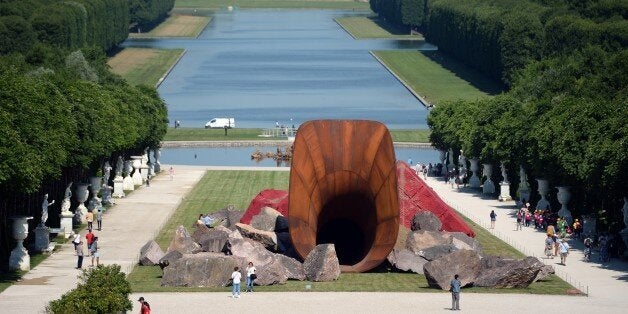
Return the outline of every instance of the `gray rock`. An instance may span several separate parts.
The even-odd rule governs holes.
[[[503,288],[525,288],[533,282],[544,265],[534,257],[528,257],[522,260],[504,260],[495,262],[494,265],[498,265],[500,266],[482,269],[482,270],[476,279],[473,283],[474,286],[482,287]]]
[[[257,269],[256,273],[258,277],[255,282],[258,285],[268,285],[285,283],[290,278],[302,280],[299,274],[299,266],[294,263],[301,264],[297,261],[283,255],[270,252],[260,243],[248,238],[239,239],[235,238],[230,238],[227,245],[230,253],[234,256],[242,258],[244,262],[243,266],[245,269],[248,262],[252,262]]]
[[[269,264],[273,262],[273,253],[267,250],[262,244],[251,239],[245,238],[241,239],[235,238],[229,238],[227,242],[227,246],[228,253],[234,256],[241,257],[247,259],[246,263],[251,262],[258,268],[264,265]]]
[[[309,253],[305,260],[303,265],[304,267],[307,279],[311,281],[332,281],[337,279],[340,274],[340,265],[336,253],[334,244],[319,244]]]
[[[540,270],[533,282],[536,282],[540,280],[544,280],[548,278],[550,275],[555,274],[555,270],[554,270],[553,266],[549,265],[544,265]]]
[[[442,245],[439,245],[427,248],[422,250],[417,253],[428,261],[432,261],[442,257],[451,253],[458,250],[453,244],[446,244]]]
[[[449,290],[450,286],[450,282],[453,278],[455,274],[458,274],[462,285],[465,286],[474,282],[481,270],[481,264],[480,257],[475,251],[467,250],[460,250],[447,255],[443,257],[427,263],[424,266],[424,273],[430,287],[436,287],[445,290]]]
[[[428,261],[419,255],[415,254],[409,250],[404,248],[400,250],[398,249],[393,249],[387,258],[391,265],[397,269],[404,271],[410,271],[419,274],[423,274],[423,267]]]
[[[160,266],[162,270],[166,267],[175,262],[183,256],[183,254],[178,251],[171,251],[164,255],[159,261],[159,266]]]
[[[178,251],[184,254],[196,253],[201,251],[200,245],[195,242],[192,238],[187,230],[184,226],[179,226],[175,231],[175,235],[172,240],[166,252]]]
[[[483,251],[480,243],[475,239],[470,237],[462,232],[445,232],[452,236],[452,242],[455,247],[460,250],[462,249],[473,250],[479,253]]]
[[[161,282],[162,286],[211,287],[225,287],[230,284],[231,274],[235,267],[242,264],[242,259],[234,256],[228,256],[220,253],[203,252],[195,254],[185,254],[179,259],[165,268]]]
[[[253,216],[250,225],[255,228],[260,230],[269,231],[284,231],[284,232],[288,229],[287,220],[281,213],[274,209],[270,207],[263,207],[258,215]]]
[[[191,236],[194,241],[200,244],[201,240],[205,235],[209,234],[211,229],[207,227],[203,224],[195,224],[193,233]]]
[[[222,228],[213,228],[208,230],[207,233],[203,234],[197,242],[201,245],[202,250],[206,252],[223,252],[231,231],[223,226]]]
[[[235,230],[235,224],[238,223],[244,214],[244,211],[230,210],[228,208],[224,208],[214,213],[209,214],[209,216],[216,221],[218,225],[221,225],[231,230]]]
[[[274,232],[259,230],[252,227],[248,225],[240,223],[237,223],[236,226],[237,230],[241,233],[243,237],[252,239],[261,243],[267,248],[276,252],[277,248],[277,237]]]
[[[286,271],[288,279],[305,280],[306,276],[304,268],[302,263],[295,259],[279,254],[275,254],[276,259],[282,266]]]
[[[453,243],[452,236],[444,233],[432,231],[426,231],[420,230],[418,231],[414,231],[408,235],[406,242],[406,248],[413,252],[413,253],[418,254],[422,250],[435,246],[440,245],[447,245]]]
[[[422,230],[427,231],[440,231],[442,228],[442,223],[439,218],[435,216],[432,212],[428,211],[421,211],[416,213],[413,217],[411,228],[412,231]]]
[[[139,261],[140,265],[146,266],[150,266],[157,265],[159,261],[164,255],[164,253],[159,246],[154,240],[149,241],[141,248]]]

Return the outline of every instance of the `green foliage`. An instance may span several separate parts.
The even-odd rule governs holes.
[[[114,265],[101,266],[85,271],[79,276],[80,282],[76,288],[65,294],[59,299],[51,301],[45,310],[49,313],[111,313],[128,311],[132,309],[132,304],[128,297],[131,291],[130,283],[126,280],[124,273],[120,271],[120,265],[112,264]]]
[[[19,16],[11,15],[7,16],[0,16],[0,54],[5,54],[13,52],[26,52],[33,46],[36,41],[36,35],[31,26],[25,19]]]
[[[129,0],[130,12],[130,21],[140,27],[149,27],[154,25],[163,20],[167,16],[169,11],[174,7],[174,0]]]

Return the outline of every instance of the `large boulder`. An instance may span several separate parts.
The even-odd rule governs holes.
[[[226,246],[228,255],[229,254],[247,259],[247,263],[252,261],[257,268],[263,265],[272,263],[273,259],[273,253],[269,251],[260,243],[251,239],[245,238],[237,239],[239,238],[229,238]]]
[[[240,223],[237,223],[236,226],[237,229],[241,234],[244,237],[252,239],[261,243],[267,248],[271,250],[276,251],[278,247],[277,246],[277,237],[274,232],[259,230],[252,227],[248,225]]]
[[[197,241],[201,246],[202,250],[206,252],[222,252],[224,249],[227,241],[231,232],[230,230],[222,226],[218,226],[220,227],[209,229],[206,233],[199,237]]]
[[[435,216],[432,212],[428,211],[419,211],[413,216],[411,228],[412,231],[422,230],[427,231],[440,231],[442,228],[442,223],[439,218]]]
[[[302,260],[298,253],[296,251],[292,242],[291,236],[290,236],[289,232],[281,232],[276,234],[277,240],[278,252],[289,257],[299,260]]]
[[[459,250],[452,244],[442,244],[444,245],[439,245],[423,249],[418,252],[418,256],[419,255],[428,261],[432,261],[440,258],[453,252]]]
[[[257,229],[266,231],[285,232],[288,230],[288,223],[287,218],[283,216],[280,212],[270,207],[265,207],[261,209],[259,214],[252,217],[250,225]]]
[[[235,210],[228,207],[207,215],[215,221],[212,226],[216,226],[221,225],[231,230],[235,230],[235,224],[239,222],[245,212],[241,211]]]
[[[550,265],[544,265],[540,270],[533,282],[536,282],[540,280],[544,280],[548,278],[550,275],[555,274],[555,269]]]
[[[307,279],[311,281],[331,281],[336,280],[339,276],[341,271],[339,261],[337,257],[334,244],[319,244],[309,253],[305,260],[303,265]]]
[[[306,279],[305,271],[302,263],[295,259],[281,254],[274,254],[275,257],[278,263],[282,265],[286,272],[288,279],[302,280]]]
[[[255,284],[263,286],[264,285],[283,284],[289,279],[288,274],[285,268],[281,263],[275,256],[271,255],[271,258],[269,262],[264,264],[254,264],[257,270],[256,272],[257,278],[255,281]]]
[[[183,254],[191,254],[196,253],[201,251],[200,245],[196,243],[187,230],[184,226],[179,226],[175,231],[175,235],[172,240],[167,250],[167,252],[175,251],[179,251]]]
[[[493,263],[498,267],[492,267],[483,269],[473,283],[474,286],[482,287],[501,288],[524,288],[531,284],[544,266],[536,257],[528,257],[522,260],[504,260]],[[484,266],[489,263],[483,263]]]
[[[230,284],[231,275],[235,266],[240,266],[243,262],[241,258],[225,255],[220,253],[204,252],[194,254],[184,254],[183,257],[166,267],[163,274],[161,282],[162,286],[211,287],[224,287]]]
[[[159,261],[164,255],[164,253],[159,246],[154,240],[150,240],[141,248],[139,261],[140,265],[146,266],[150,266],[157,265]]]
[[[406,242],[406,248],[413,252],[413,253],[418,254],[422,250],[432,247],[440,245],[447,245],[453,243],[452,236],[445,233],[440,232],[417,230],[419,231],[414,231],[408,235]]]
[[[159,261],[159,266],[160,266],[162,270],[166,267],[175,262],[179,259],[182,258],[183,254],[181,252],[177,251],[173,251],[166,253]]]
[[[456,273],[458,275],[463,287],[475,281],[481,270],[481,264],[480,257],[475,251],[467,250],[460,250],[444,256],[443,257],[427,263],[424,266],[424,273],[430,287],[436,287],[445,290],[449,290],[451,281]]]
[[[452,236],[452,243],[457,249],[462,250],[462,249],[473,250],[479,253],[483,251],[480,243],[476,239],[469,236],[462,232],[448,232],[446,233]]]
[[[208,227],[203,224],[195,224],[194,229],[194,231],[191,236],[194,241],[200,244],[202,238],[208,234],[209,234],[212,229]]]
[[[419,274],[423,274],[423,267],[428,261],[419,255],[415,254],[408,249],[402,248],[404,249],[393,249],[387,258],[391,265],[397,269],[404,271],[410,271]]]

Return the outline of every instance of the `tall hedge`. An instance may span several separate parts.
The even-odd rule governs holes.
[[[132,23],[139,27],[144,28],[154,25],[165,18],[174,5],[174,0],[129,0],[130,14],[130,19]]]

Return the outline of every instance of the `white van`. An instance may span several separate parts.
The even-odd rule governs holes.
[[[225,128],[223,127],[231,128],[235,128],[235,119],[233,118],[213,118],[213,119],[206,123],[205,127],[206,129],[211,128]]]

